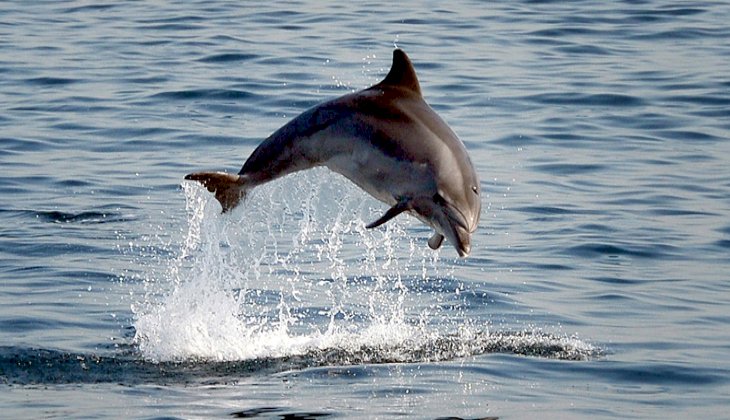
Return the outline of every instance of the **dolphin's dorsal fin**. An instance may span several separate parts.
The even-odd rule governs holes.
[[[385,79],[380,83],[383,85],[392,85],[407,89],[421,95],[421,91],[415,70],[409,58],[403,50],[399,49],[395,49],[393,52],[393,60],[391,68]]]

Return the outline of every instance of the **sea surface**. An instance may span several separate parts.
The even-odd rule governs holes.
[[[723,1],[659,1],[251,2],[205,1],[3,1],[0,9],[0,418],[434,418],[567,419],[730,418],[730,3]],[[460,259],[448,243],[436,253],[426,246],[430,229],[405,214],[377,230],[364,229],[387,209],[339,175],[320,169],[297,173],[255,189],[240,208],[226,215],[207,191],[182,179],[186,173],[203,170],[236,171],[263,138],[316,103],[373,85],[387,73],[395,46],[411,55],[426,99],[464,141],[481,179],[482,215],[470,258]]]

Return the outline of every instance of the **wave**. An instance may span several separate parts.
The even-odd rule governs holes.
[[[99,224],[131,221],[135,219],[135,216],[112,211],[86,211],[74,212],[52,211],[33,211],[34,216],[41,220],[52,223],[70,223],[93,224]]]
[[[211,100],[215,101],[220,100],[238,100],[258,98],[258,95],[249,91],[233,89],[180,89],[182,90],[167,91],[161,92],[151,95],[151,98],[157,99],[176,100],[186,101],[187,100]]]
[[[388,335],[392,328],[384,326],[382,328],[370,329],[360,334],[336,334],[327,339],[323,337],[290,337],[291,340],[305,343],[299,350],[276,356],[263,356],[239,360],[219,361],[202,358],[161,362],[146,360],[134,346],[123,346],[117,354],[105,355],[69,352],[53,349],[25,347],[0,347],[0,383],[22,385],[96,383],[114,383],[126,386],[147,383],[188,384],[220,384],[233,383],[250,376],[329,366],[347,366],[368,364],[421,363],[441,362],[493,353],[502,353],[563,360],[588,360],[602,355],[599,348],[573,337],[565,337],[534,331],[464,331],[443,335],[410,337],[391,343],[374,339],[373,335]]]

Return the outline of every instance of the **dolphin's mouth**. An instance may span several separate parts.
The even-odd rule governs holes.
[[[468,219],[459,209],[450,204],[446,204],[444,210],[444,214],[446,217],[448,226],[444,226],[446,236],[456,249],[460,257],[465,257],[469,255],[471,250],[471,233],[475,230],[469,226]]]
[[[467,230],[463,230],[458,227],[455,228],[457,240],[455,246],[460,257],[465,257],[469,255],[471,250],[470,234]]]

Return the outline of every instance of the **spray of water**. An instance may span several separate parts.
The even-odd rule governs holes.
[[[440,293],[425,297],[409,288],[414,282],[453,276],[453,267],[439,262],[439,256],[413,240],[413,231],[427,237],[420,224],[402,216],[379,230],[365,230],[365,223],[378,217],[383,207],[340,177],[323,170],[313,170],[259,187],[232,214],[221,215],[217,204],[206,191],[194,184],[183,184],[187,210],[187,232],[180,248],[159,277],[147,279],[148,294],[132,308],[135,313],[135,343],[145,359],[153,361],[231,361],[309,356],[312,366],[338,355],[331,363],[441,360],[492,351],[516,351],[528,344],[535,348],[555,346],[555,340],[563,340],[558,345],[592,353],[590,346],[575,340],[528,334],[491,334],[462,321],[456,326],[447,319],[459,319],[459,313],[443,313]]]

